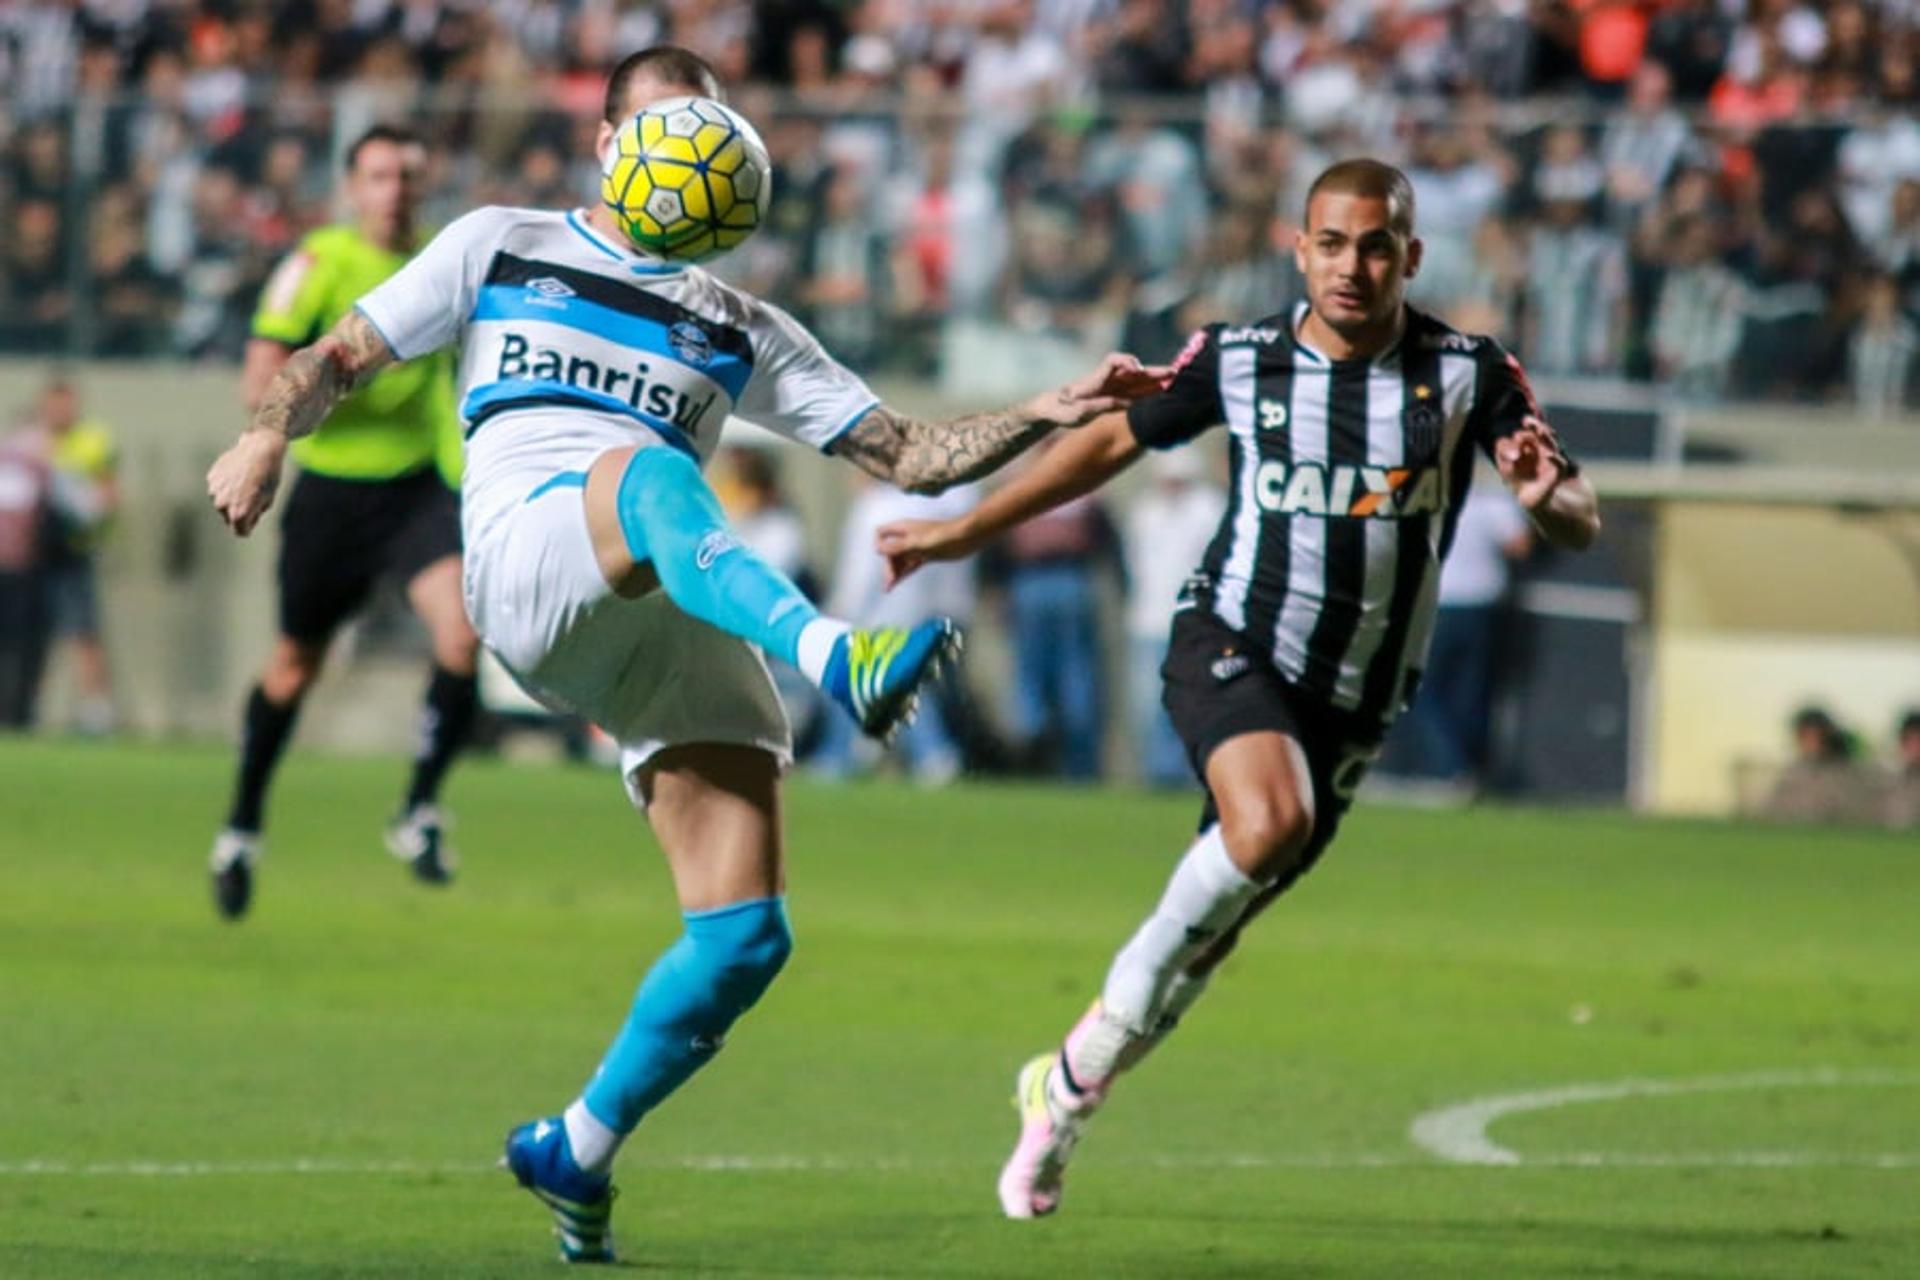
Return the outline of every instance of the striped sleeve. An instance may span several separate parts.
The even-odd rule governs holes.
[[[1528,418],[1533,419],[1563,463],[1573,463],[1548,423],[1519,360],[1492,339],[1484,339],[1476,356],[1480,367],[1474,407],[1469,427],[1482,450],[1491,459],[1496,441],[1519,431]],[[1568,474],[1577,472],[1576,466]]]
[[[1128,424],[1135,438],[1144,448],[1171,449],[1226,421],[1219,385],[1219,325],[1211,325],[1193,333],[1173,364],[1173,378],[1164,391],[1133,403],[1128,410]]]

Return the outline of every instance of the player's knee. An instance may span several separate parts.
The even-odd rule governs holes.
[[[736,904],[689,918],[689,933],[696,938],[707,963],[719,1005],[729,1020],[755,1004],[784,967],[793,949],[792,931],[781,899],[775,898]]]
[[[284,706],[300,700],[318,676],[324,654],[321,647],[282,639],[273,649],[260,679],[261,691],[270,702]]]
[[[701,498],[711,495],[696,463],[674,449],[658,447],[638,449],[628,461],[617,489],[617,517],[630,554],[636,563],[651,562],[664,590],[671,596],[697,556],[700,539],[715,520],[724,521],[715,500],[710,512]]]
[[[1314,822],[1311,810],[1296,798],[1279,791],[1243,798],[1230,806],[1222,806],[1222,836],[1230,856],[1241,872],[1258,881],[1269,881],[1295,868],[1304,856],[1312,836]]]

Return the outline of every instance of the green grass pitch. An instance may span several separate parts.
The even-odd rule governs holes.
[[[992,1180],[1013,1135],[1012,1071],[1080,1013],[1119,943],[1156,894],[1194,816],[1190,799],[1032,788],[799,785],[788,801],[794,962],[711,1068],[645,1123],[622,1157],[616,1224],[627,1267],[647,1275],[748,1277],[1912,1277],[1920,1274],[1920,841],[1875,835],[1656,822],[1575,812],[1487,810],[1443,815],[1361,807],[1322,868],[1255,931],[1181,1033],[1121,1089],[1082,1147],[1061,1215],[1029,1225],[999,1219]],[[212,917],[202,862],[231,767],[225,751],[0,742],[0,1277],[507,1277],[556,1273],[544,1212],[491,1166],[506,1128],[569,1100],[622,1016],[635,981],[678,924],[662,865],[609,772],[473,764],[451,785],[465,874],[450,892],[417,887],[378,847],[378,829],[402,781],[398,761],[289,758],[253,917],[235,928]],[[1477,1098],[1634,1080],[1648,1088],[1504,1114],[1484,1130],[1518,1165],[1449,1164],[1409,1137],[1416,1116]]]

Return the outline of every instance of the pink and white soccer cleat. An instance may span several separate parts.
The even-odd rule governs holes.
[[[1048,1078],[1055,1065],[1057,1052],[1049,1052],[1026,1062],[1017,1076],[1015,1104],[1022,1118],[1018,1143],[999,1176],[998,1192],[1004,1214],[1011,1219],[1024,1220],[1045,1216],[1055,1211],[1061,1200],[1065,1166],[1078,1140],[1083,1118],[1067,1114],[1050,1100]]]

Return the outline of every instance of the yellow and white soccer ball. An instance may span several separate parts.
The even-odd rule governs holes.
[[[602,197],[633,244],[650,255],[677,262],[697,262],[736,248],[765,220],[771,194],[771,164],[763,141],[744,117],[718,101],[701,97],[680,97],[652,103],[624,123],[616,133],[603,165]]]

